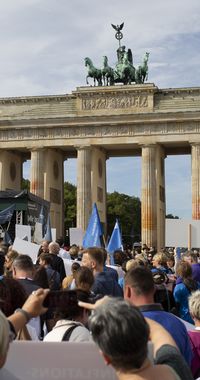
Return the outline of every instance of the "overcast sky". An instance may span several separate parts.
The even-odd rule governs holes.
[[[89,56],[97,67],[101,65],[103,55],[107,55],[111,66],[115,66],[117,42],[114,37],[115,31],[111,28],[111,23],[116,24],[125,23],[123,31],[124,36],[123,44],[132,49],[135,67],[139,64],[145,52],[150,51],[149,68],[149,82],[153,83],[160,88],[200,86],[200,0],[100,0],[0,0],[0,97],[61,94],[70,93],[78,87],[85,85],[86,70],[84,64],[84,57]],[[166,157],[166,178],[167,212],[184,217],[191,217],[191,163],[190,156]],[[107,181],[109,193],[114,190],[133,195],[140,196],[141,170],[141,160],[137,158],[122,159],[122,158],[107,160],[107,168],[108,176]],[[65,165],[65,178],[74,183],[76,182],[76,160],[69,160]],[[29,166],[25,164],[24,173],[29,177]]]

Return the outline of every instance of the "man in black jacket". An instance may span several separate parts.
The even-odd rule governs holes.
[[[62,258],[58,256],[60,248],[59,244],[55,242],[51,242],[49,245],[49,253],[51,257],[51,267],[60,274],[60,277],[61,283],[66,276],[66,274],[63,260]]]

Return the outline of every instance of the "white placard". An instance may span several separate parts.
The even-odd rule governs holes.
[[[32,226],[28,225],[15,224],[15,237],[17,237],[21,239],[25,239],[23,238],[27,237],[28,241],[31,242],[31,227]]]
[[[176,219],[166,219],[166,241],[165,245],[168,247],[183,247],[187,248],[189,245],[189,231],[190,233],[191,248],[200,248],[200,220],[196,220]],[[191,225],[190,230],[189,229],[189,225],[190,227]]]
[[[83,230],[80,228],[71,228],[69,229],[70,239],[70,245],[77,244],[75,245],[82,246],[84,234]]]
[[[63,260],[65,268],[66,276],[69,275],[71,275],[71,268],[72,264],[74,261],[75,260],[71,260],[63,258]]]
[[[51,228],[52,237],[52,241],[55,242],[56,240],[56,228]]]
[[[57,379],[62,380],[100,380],[104,379],[109,380],[116,380],[117,377],[113,368],[106,365],[99,351],[93,342],[80,343],[76,342],[42,342],[20,341],[15,341],[10,344],[5,370],[10,372],[3,377],[3,380],[11,380],[15,379],[24,380],[53,380]],[[151,361],[153,361],[153,347],[151,341],[148,344],[148,356]],[[2,374],[0,369],[0,378],[2,379]]]
[[[100,380],[104,379],[109,380],[116,380],[117,378],[114,371],[110,366],[106,366],[103,359],[94,343],[88,342],[83,343],[65,342],[45,342],[15,341],[10,345],[5,368],[10,374],[4,376],[3,380],[11,380],[13,377],[22,380],[53,380],[57,379],[62,380]],[[0,369],[0,378],[2,378],[1,373]]]
[[[31,243],[27,241],[17,238],[15,238],[13,245],[13,250],[15,250],[20,254],[25,254],[30,256],[34,264],[36,262],[38,254],[40,247],[40,245],[33,243]]]
[[[191,248],[200,248],[200,220],[192,220],[191,223]]]
[[[34,239],[33,237],[35,243],[40,244],[42,241],[43,240],[42,227],[43,226],[42,223],[36,222],[35,224],[34,237]]]
[[[166,219],[166,239],[165,246],[168,247],[188,247],[188,228],[190,221],[181,219]]]

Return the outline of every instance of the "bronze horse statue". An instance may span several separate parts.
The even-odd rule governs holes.
[[[102,84],[102,74],[100,69],[95,68],[93,64],[91,59],[88,57],[86,57],[85,60],[85,66],[87,67],[88,71],[88,75],[86,77],[86,83],[89,84],[88,79],[90,77],[94,79],[94,86],[96,86],[96,81],[100,87]]]
[[[143,60],[143,64],[137,67],[135,75],[135,80],[137,84],[141,84],[145,82],[144,81],[148,79],[148,64],[149,52],[146,52],[144,57]]]
[[[107,56],[103,56],[103,67],[101,69],[102,78],[104,86],[113,85],[114,85],[114,71],[108,64],[108,60]]]

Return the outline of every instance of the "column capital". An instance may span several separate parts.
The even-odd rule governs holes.
[[[143,143],[138,144],[143,148],[155,148],[159,145],[156,143],[145,143],[147,144]]]
[[[90,145],[75,145],[74,147],[78,150],[91,150],[92,148],[92,146]]]
[[[189,141],[189,144],[192,146],[200,146],[200,142],[196,141]]]
[[[32,147],[28,149],[32,152],[39,152],[44,151],[47,149],[43,146],[39,147]]]

